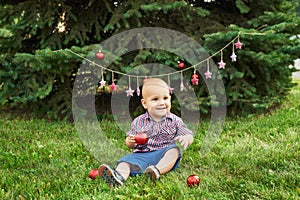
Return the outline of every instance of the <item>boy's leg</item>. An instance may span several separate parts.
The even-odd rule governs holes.
[[[130,174],[130,167],[129,163],[124,162],[120,162],[117,166],[115,170],[119,172],[123,177],[126,181],[127,180]]]
[[[159,170],[160,174],[165,174],[171,170],[175,164],[180,155],[178,148],[171,148],[173,149],[169,149],[157,164],[155,167]]]

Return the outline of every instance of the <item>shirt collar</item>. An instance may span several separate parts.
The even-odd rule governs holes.
[[[162,121],[167,118],[172,120],[173,119],[172,114],[171,112],[168,112],[165,117],[162,118]],[[146,111],[145,116],[146,119],[150,119],[153,120],[153,119],[148,112],[149,111]]]

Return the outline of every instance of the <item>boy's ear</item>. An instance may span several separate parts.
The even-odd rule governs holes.
[[[145,99],[142,98],[141,101],[142,105],[146,110],[147,108],[147,107]]]

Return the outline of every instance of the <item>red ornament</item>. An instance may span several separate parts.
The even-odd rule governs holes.
[[[199,75],[195,73],[193,75],[192,73],[192,77],[191,75],[192,79],[196,78],[194,79],[198,79]]]
[[[243,44],[243,42],[242,44],[238,38],[237,44],[236,42],[235,45],[236,49],[241,49]]]
[[[143,145],[147,143],[148,139],[148,138],[147,134],[146,134],[142,132],[138,132],[136,136],[135,137],[135,142],[140,145]]]
[[[192,73],[191,80],[193,85],[198,85],[198,79],[199,81],[198,76],[199,78],[198,74],[194,73],[193,75]]]
[[[200,182],[200,177],[198,175],[194,174],[190,175],[187,179],[187,185],[190,186],[188,187],[199,186]]]
[[[98,169],[92,169],[89,174],[89,178],[91,179],[95,179],[99,174],[98,173]]]
[[[102,60],[105,58],[104,52],[103,54],[100,50],[99,53],[98,51],[95,55],[97,59]]]
[[[184,69],[185,66],[184,62],[178,62],[178,69],[180,70]]]
[[[110,91],[112,92],[117,90],[117,85],[113,82],[110,86],[109,84]]]

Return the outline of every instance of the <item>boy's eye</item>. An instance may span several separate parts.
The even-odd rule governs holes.
[[[157,98],[153,98],[152,101],[157,101],[159,99]]]
[[[165,100],[169,99],[169,97],[164,97],[164,101]]]

